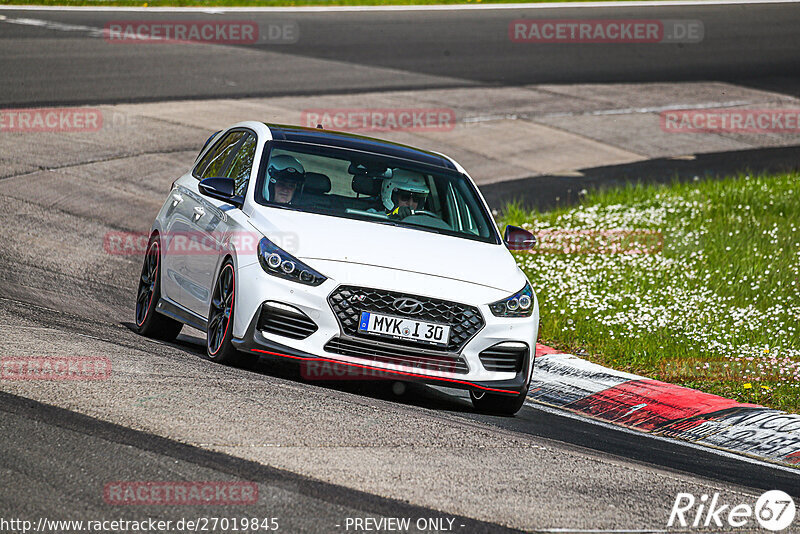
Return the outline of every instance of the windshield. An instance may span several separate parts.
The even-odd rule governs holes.
[[[399,158],[338,148],[287,142],[271,142],[268,159],[261,169],[255,192],[255,199],[260,204],[365,221],[406,227],[492,243],[499,242],[493,221],[485,209],[469,179],[458,172],[427,166]]]

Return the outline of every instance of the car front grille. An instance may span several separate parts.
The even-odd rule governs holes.
[[[459,353],[470,339],[474,337],[485,325],[482,315],[476,307],[448,301],[396,292],[351,286],[340,286],[329,296],[329,303],[337,318],[345,335],[373,339],[376,337],[357,331],[361,312],[371,312],[447,325],[451,326],[449,344],[433,350],[452,353]],[[394,307],[395,300],[409,298],[419,301],[422,305],[422,310],[415,314],[404,313]],[[431,349],[432,345],[417,341],[396,339],[391,342],[397,346],[419,347]]]
[[[306,314],[296,308],[278,303],[267,302],[262,305],[258,323],[258,329],[262,331],[294,339],[304,339],[317,331],[318,327]]]
[[[458,355],[445,355],[431,351],[425,351],[420,349],[369,340],[334,337],[324,346],[324,350],[331,353],[377,362],[392,364],[404,367],[422,370],[465,374],[469,372],[469,368],[464,358]]]
[[[523,364],[528,353],[528,346],[523,343],[511,342],[504,342],[493,346],[479,353],[479,358],[483,366],[487,371],[504,372],[519,372],[522,368]]]

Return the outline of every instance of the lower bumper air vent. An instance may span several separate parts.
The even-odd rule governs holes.
[[[265,332],[293,339],[302,339],[306,338],[318,330],[318,326],[304,313],[298,309],[288,305],[275,302],[267,302],[262,305],[258,325],[259,330]]]
[[[519,372],[528,354],[529,349],[526,344],[518,342],[504,342],[493,346],[479,353],[479,357],[486,371],[505,372]]]

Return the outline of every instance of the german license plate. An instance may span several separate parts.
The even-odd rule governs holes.
[[[403,339],[414,340],[439,345],[447,345],[449,340],[450,326],[432,323],[405,318],[400,318],[362,311],[359,324],[359,331]]]

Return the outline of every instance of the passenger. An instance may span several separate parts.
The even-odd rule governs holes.
[[[287,155],[279,155],[270,158],[268,170],[268,181],[267,200],[280,204],[292,204],[300,198],[305,180],[305,170],[301,163],[294,157]]]

